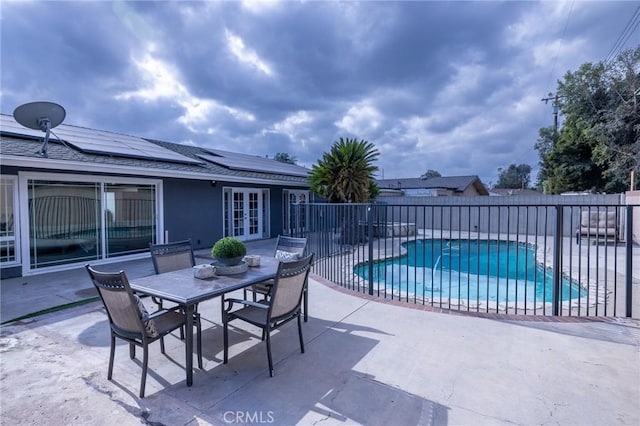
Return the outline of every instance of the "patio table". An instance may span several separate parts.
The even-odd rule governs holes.
[[[129,283],[134,292],[156,297],[176,303],[182,307],[186,316],[185,346],[186,354],[186,376],[187,386],[191,386],[193,382],[193,316],[195,305],[199,303],[260,282],[266,280],[275,278],[279,260],[264,255],[261,259],[260,265],[256,267],[250,267],[246,272],[230,275],[219,275],[206,279],[195,278],[192,268],[183,269],[136,279]]]

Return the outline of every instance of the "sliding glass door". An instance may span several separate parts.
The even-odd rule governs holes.
[[[26,178],[27,215],[29,226],[28,245],[29,269],[37,269],[73,263],[94,261],[113,257],[148,252],[149,244],[157,242],[158,210],[158,183],[128,182],[102,182],[98,179],[74,180],[53,180],[33,178]]]
[[[95,260],[101,258],[100,184],[96,182],[69,182],[38,180],[30,180],[28,186],[29,252],[31,269],[70,263]]]
[[[106,257],[110,257],[143,252],[149,250],[149,243],[155,243],[156,228],[155,205],[156,198],[154,185],[110,184],[105,184],[104,194],[105,206],[104,212],[105,216]]]

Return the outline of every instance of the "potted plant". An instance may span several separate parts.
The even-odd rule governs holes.
[[[224,237],[217,241],[212,248],[211,253],[216,260],[224,265],[231,266],[239,264],[242,260],[247,251],[243,242],[233,237]]]

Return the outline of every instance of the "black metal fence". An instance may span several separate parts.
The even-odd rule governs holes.
[[[630,316],[638,313],[638,290],[635,297],[633,291],[640,283],[639,263],[638,235],[634,233],[634,218],[640,216],[640,205],[543,205],[475,205],[308,204],[292,205],[293,221],[305,224],[296,228],[295,236],[307,236],[309,249],[315,253],[314,273],[351,290],[384,298],[454,310],[525,315],[601,316]]]

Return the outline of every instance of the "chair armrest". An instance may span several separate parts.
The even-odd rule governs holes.
[[[148,315],[148,319],[154,319],[162,316],[172,312],[179,312],[182,314],[183,312],[180,306],[176,306],[172,308],[166,308],[157,310],[153,312]]]
[[[263,303],[250,301],[251,300],[238,299],[234,298],[230,298],[223,301],[228,302],[228,307],[224,310],[229,311],[230,311],[233,306],[234,303],[237,303],[242,304],[246,306],[251,306],[262,309],[268,309],[269,306]]]

